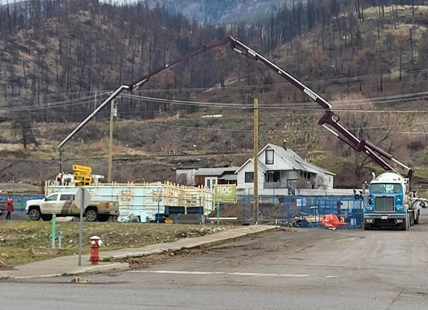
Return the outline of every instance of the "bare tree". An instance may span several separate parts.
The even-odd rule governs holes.
[[[32,128],[32,124],[30,118],[24,113],[18,113],[14,115],[13,114],[12,128],[16,131],[16,135],[17,135],[24,148],[27,148],[28,145],[33,144],[35,148],[39,145],[36,139],[36,136]]]
[[[403,60],[402,62],[403,57],[403,53],[408,41],[408,37],[407,30],[404,28],[398,28],[400,29],[396,30],[395,36],[395,40],[394,42],[399,51],[399,80],[401,83],[402,79],[402,70]]]

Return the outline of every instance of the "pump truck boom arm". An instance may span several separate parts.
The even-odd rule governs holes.
[[[187,59],[208,49],[210,49],[230,42],[231,38],[229,37],[224,39],[216,41],[210,43],[197,48],[190,52],[175,59],[161,67],[149,73],[138,80],[129,85],[122,85],[116,90],[105,100],[83,121],[58,145],[61,155],[61,148],[82,128],[99,112],[107,105],[113,100],[119,96],[124,90],[131,92],[136,90],[144,84],[153,76],[157,75],[163,71],[168,69],[182,61]]]
[[[221,40],[214,41],[210,43],[197,48],[192,51],[173,60],[167,64],[161,67],[156,70],[151,72],[144,76],[140,79],[130,84],[128,90],[132,92],[139,88],[145,83],[152,77],[169,68],[185,60],[206,50],[214,48],[225,44],[230,42],[231,38],[228,37]]]
[[[386,171],[395,170],[385,159],[393,161],[409,171],[407,175],[410,181],[414,172],[410,168],[392,157],[392,155],[366,140],[360,140],[339,123],[340,117],[333,112],[331,104],[285,71],[269,60],[246,45],[230,36],[221,40],[214,41],[210,43],[197,48],[190,52],[175,59],[154,71],[149,73],[138,80],[128,85],[122,85],[116,90],[80,124],[58,145],[60,152],[63,145],[70,139],[98,113],[102,109],[119,95],[124,90],[131,92],[136,90],[147,82],[150,78],[175,65],[189,58],[206,50],[229,43],[231,48],[238,53],[243,55],[255,61],[259,61],[274,71],[317,103],[326,111],[318,123],[332,133],[339,139],[351,147],[358,152],[363,152]]]
[[[239,41],[234,39],[231,36],[231,47],[237,52],[251,59],[262,62],[265,65],[273,70],[320,105],[325,111],[325,113],[318,123],[335,135],[339,139],[351,147],[358,152],[363,152],[367,155],[377,164],[387,171],[395,171],[395,169],[388,163],[382,157],[395,162],[400,165],[408,171],[407,176],[410,180],[414,171],[405,165],[392,157],[392,155],[366,140],[361,140],[356,137],[339,123],[340,118],[332,110],[331,104],[285,71],[261,55]]]

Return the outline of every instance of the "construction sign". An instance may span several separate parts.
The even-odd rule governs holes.
[[[92,172],[92,168],[89,166],[73,165],[74,176],[75,186],[77,187],[87,185],[91,185],[92,181],[92,177],[90,175]]]
[[[219,185],[214,185],[214,196],[215,202],[235,202],[236,200],[236,185],[234,184],[223,184]]]
[[[73,166],[73,171],[76,172],[81,172],[85,174],[86,175],[90,175],[92,172],[92,167],[88,166],[74,165]]]

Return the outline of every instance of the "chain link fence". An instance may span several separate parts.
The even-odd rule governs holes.
[[[297,196],[260,196],[258,206],[258,214],[256,215],[252,196],[242,196],[238,199],[242,204],[242,223],[245,224],[256,224],[277,225],[307,228],[315,228],[319,227],[351,229],[362,228],[363,224],[363,209],[364,201],[354,197],[344,196],[340,197],[336,196],[323,196],[319,197]]]

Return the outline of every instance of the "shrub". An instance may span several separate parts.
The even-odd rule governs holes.
[[[427,145],[427,141],[419,139],[415,140],[410,141],[408,145],[407,144],[407,148],[413,151],[417,151],[426,148]]]

